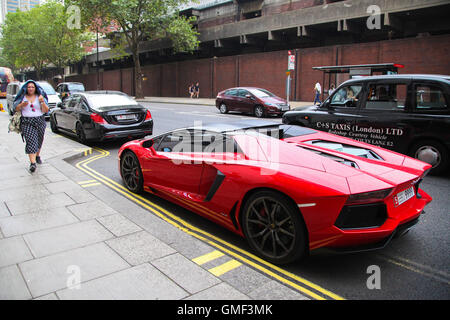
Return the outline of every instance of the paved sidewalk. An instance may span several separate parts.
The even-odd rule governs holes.
[[[248,299],[299,300],[308,299],[303,295],[244,264],[221,274],[213,274],[214,267],[234,260],[226,254],[208,263],[198,264],[194,259],[217,250],[216,249],[166,222],[103,184],[91,184],[93,178],[69,164],[64,159],[84,156],[84,151],[89,148],[65,137],[52,133],[48,125],[42,153],[43,164],[32,175],[28,170],[29,163],[24,151],[24,145],[19,135],[7,132],[8,114],[0,111],[0,300],[21,299],[163,299],[171,300],[194,299],[208,300],[215,299],[244,300]]]
[[[209,99],[201,98],[197,99],[191,98],[184,98],[162,97],[146,97],[143,99],[137,99],[137,101],[151,102],[158,103],[170,103],[177,104],[196,105],[215,106],[215,99]],[[301,107],[301,108],[313,105],[313,102],[295,101],[290,101],[291,109],[297,108]]]

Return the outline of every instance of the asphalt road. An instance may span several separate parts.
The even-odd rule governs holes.
[[[433,201],[426,209],[426,214],[422,216],[420,222],[406,235],[391,242],[387,248],[373,252],[342,255],[321,250],[313,252],[307,260],[282,268],[347,299],[417,299],[446,300],[450,299],[450,262],[448,250],[450,246],[449,226],[450,197],[450,173],[442,177],[427,176],[421,187],[433,197]],[[252,119],[253,117],[237,114],[221,115],[216,108],[207,106],[143,103],[151,111],[154,122],[154,135],[160,134],[170,130],[191,125],[210,122],[235,121],[241,119]],[[193,224],[245,250],[249,250],[245,240],[197,215],[166,201],[147,195],[149,199]],[[117,162],[117,152],[123,141],[95,144],[94,145],[110,152],[110,156],[91,163],[90,167],[115,181],[121,182]],[[266,120],[280,122],[280,117]],[[374,275],[381,276],[375,280]]]

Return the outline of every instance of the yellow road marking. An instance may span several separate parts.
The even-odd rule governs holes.
[[[214,275],[218,277],[242,265],[243,264],[236,260],[231,260],[229,261],[216,267],[212,268],[207,271],[211,272]]]
[[[95,182],[97,182],[97,180],[93,179],[95,180],[91,180],[81,181],[77,183],[81,185],[82,184],[83,184]]]
[[[224,255],[222,252],[216,250],[214,251],[196,258],[192,260],[194,262],[199,265],[201,265],[216,259]]]
[[[175,215],[138,194],[133,193],[121,185],[89,167],[88,164],[101,158],[109,156],[110,152],[97,148],[95,148],[100,154],[79,162],[76,167],[91,176],[97,179],[124,196],[152,212],[157,216],[163,219],[170,224],[189,234],[234,257],[262,272],[271,276],[283,283],[294,288],[299,291],[317,300],[326,300],[326,299],[310,290],[299,285],[288,279],[290,278],[312,288],[324,295],[336,300],[345,300],[344,298],[325,289],[311,282],[296,275],[286,271],[264,260],[213,235],[192,225]],[[233,251],[229,250],[218,243],[221,243],[234,250],[258,262],[258,264]],[[286,276],[287,278],[282,277],[276,273],[264,267],[264,265]],[[215,241],[212,241],[200,235],[202,234]]]
[[[85,188],[95,186],[101,185],[101,183],[95,182],[97,183],[93,183],[81,185],[84,189]]]

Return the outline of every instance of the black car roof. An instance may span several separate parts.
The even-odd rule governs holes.
[[[450,75],[444,75],[422,74],[405,74],[403,75],[386,75],[368,76],[360,77],[348,80],[344,83],[361,82],[373,81],[384,80],[431,80],[443,82],[450,84]]]

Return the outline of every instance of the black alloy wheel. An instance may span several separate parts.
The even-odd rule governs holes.
[[[271,262],[278,264],[284,264],[296,261],[303,257],[307,254],[307,234],[304,222],[299,211],[294,205],[290,199],[276,192],[268,191],[260,191],[253,195],[246,202],[242,214],[242,224],[244,233],[251,247],[263,258]]]
[[[122,156],[120,164],[121,175],[126,188],[135,193],[141,193],[143,190],[143,176],[139,161],[135,154],[130,151],[126,151]]]

